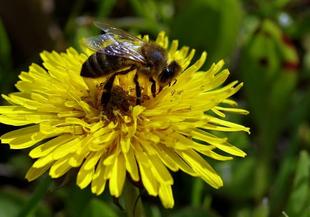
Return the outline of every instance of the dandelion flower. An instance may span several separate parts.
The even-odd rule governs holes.
[[[203,157],[219,160],[230,160],[234,156],[245,157],[245,153],[228,142],[226,138],[221,138],[213,134],[216,131],[249,131],[247,127],[225,120],[225,113],[229,112],[247,114],[246,110],[237,108],[237,103],[229,98],[243,86],[236,81],[224,86],[223,84],[230,72],[226,69],[222,70],[223,60],[213,64],[208,71],[199,71],[206,59],[205,51],[196,62],[190,64],[196,50],[185,47],[178,49],[178,41],[174,40],[170,44],[164,33],[160,33],[155,42],[167,50],[169,62],[176,60],[182,68],[182,72],[178,75],[173,83],[165,87],[153,98],[148,80],[140,78],[144,100],[140,105],[131,105],[125,114],[121,108],[113,108],[111,115],[107,115],[98,104],[98,97],[102,86],[106,78],[94,79],[80,77],[81,66],[92,53],[85,48],[81,54],[71,47],[64,53],[42,51],[43,67],[33,63],[27,72],[22,72],[19,76],[20,80],[16,84],[17,92],[2,96],[10,105],[0,106],[0,122],[5,124],[24,127],[1,135],[1,143],[8,143],[11,149],[21,149],[32,148],[28,155],[35,160],[25,177],[31,182],[46,172],[53,178],[61,177],[73,168],[78,168],[76,183],[82,189],[90,185],[92,193],[100,195],[108,183],[111,196],[120,197],[124,185],[126,176],[134,182],[141,182],[149,195],[159,196],[164,207],[170,208],[174,206],[172,187],[174,181],[171,173],[180,170],[192,176],[199,177],[213,187],[218,188],[223,185],[222,179]],[[118,75],[114,83],[115,94],[128,101],[134,96],[133,72],[123,75]]]

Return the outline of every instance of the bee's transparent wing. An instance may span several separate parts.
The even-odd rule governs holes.
[[[116,40],[112,37],[109,35],[102,34],[102,35],[85,38],[82,41],[84,45],[92,50],[97,51],[99,51],[112,44],[116,42]]]
[[[107,55],[114,56],[122,57],[128,59],[144,63],[146,61],[144,57],[141,53],[141,45],[137,44],[134,44],[130,41],[119,41],[117,40],[113,37],[109,35],[105,34],[96,37],[92,37],[84,39],[83,41],[86,46],[91,49],[97,52],[103,53]]]
[[[127,42],[123,42],[119,43],[115,43],[108,46],[99,52],[102,52],[108,55],[121,57],[135,61],[143,63],[147,62],[146,61],[144,57],[140,52],[140,50],[141,46],[135,45],[131,43]]]
[[[105,23],[98,22],[94,22],[94,25],[103,31],[105,34],[117,36],[120,39],[128,40],[138,44],[142,44],[145,42],[139,38],[121,29],[117,28]]]
[[[112,27],[108,29],[111,30],[101,35],[84,39],[83,42],[87,47],[97,52],[100,52],[108,55],[121,57],[135,61],[144,63],[146,61],[144,57],[141,53],[141,46],[145,43],[138,38],[127,33],[122,30]]]

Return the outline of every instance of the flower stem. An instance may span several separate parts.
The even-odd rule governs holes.
[[[127,217],[145,217],[144,213],[143,206],[140,195],[139,190],[134,186],[131,183],[127,182],[125,186],[124,193],[123,192],[124,198],[125,206]]]
[[[31,212],[35,211],[34,210],[37,206],[46,193],[49,187],[51,186],[52,180],[50,177],[46,176],[44,177],[42,177],[33,194],[31,198],[25,204],[21,209],[18,214],[17,217],[23,217],[28,216]]]
[[[193,188],[191,196],[191,202],[193,207],[200,207],[202,203],[203,192],[204,184],[203,180],[201,179],[195,179],[193,182]]]

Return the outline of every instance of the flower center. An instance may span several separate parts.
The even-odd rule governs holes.
[[[137,96],[137,92],[136,90],[137,86],[134,82],[130,73],[127,75],[119,75],[116,77],[112,87],[109,91],[105,89],[105,83],[103,83],[97,87],[97,99],[96,106],[102,113],[104,115],[111,121],[115,121],[118,114],[123,115],[130,116],[131,112],[131,108],[136,105],[143,105],[143,103],[152,98],[151,92],[149,91],[150,87],[150,82],[143,77],[139,78],[139,84],[138,88],[140,88],[141,94],[140,98]]]
[[[109,94],[106,92],[102,94],[100,101],[101,101],[102,111],[109,119],[113,119],[115,114],[114,110],[115,111],[119,111],[122,115],[128,114],[129,110],[130,110],[130,106],[134,106],[136,103],[136,97],[129,95],[130,94],[121,88],[123,87],[118,86],[114,86]],[[103,98],[108,94],[110,95],[108,101],[105,103],[103,103]]]

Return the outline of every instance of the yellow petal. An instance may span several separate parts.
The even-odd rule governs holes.
[[[32,167],[35,168],[40,168],[44,167],[49,164],[53,162],[54,162],[54,160],[52,156],[53,155],[47,155],[47,156],[39,158],[39,159],[35,161]]]
[[[144,159],[147,159],[145,155],[145,157],[141,157],[145,154],[141,153],[139,153],[139,151],[136,151],[136,153],[138,164],[140,171],[142,182],[148,193],[153,196],[158,196],[159,184],[156,180],[153,174],[150,170],[147,161],[144,161]]]
[[[63,134],[65,135],[61,135],[53,139],[52,139],[45,143],[31,150],[31,151],[29,154],[29,156],[33,158],[37,158],[42,157],[48,154],[56,148],[56,147],[61,145],[73,139],[73,135],[67,134]]]
[[[38,125],[34,125],[32,126],[24,127],[17,130],[14,130],[2,135],[0,138],[2,143],[8,143],[17,138],[21,136],[30,136],[35,133],[39,131],[39,127]]]
[[[126,170],[124,157],[122,153],[121,153],[116,157],[115,162],[112,171],[109,183],[109,187],[111,195],[116,196],[114,197],[119,197],[122,192],[125,180]]]
[[[81,138],[78,137],[70,141],[60,145],[52,152],[53,158],[56,160],[60,159],[73,152],[76,151],[79,146],[81,142]]]
[[[122,151],[124,154],[128,152],[130,148],[131,144],[131,138],[128,136],[123,136],[120,141],[120,144]]]
[[[213,138],[215,137],[206,132],[202,130],[195,130],[193,133],[194,138],[207,142],[219,149],[233,155],[243,157],[247,154],[246,153],[234,146],[230,144],[224,140],[217,140]]]
[[[158,156],[165,165],[166,166],[171,170],[174,172],[178,171],[179,169],[178,165],[168,156],[170,155],[167,155],[164,151],[160,150],[158,150]]]
[[[37,140],[33,140],[27,135],[25,136],[21,136],[11,141],[10,142],[9,144],[11,149],[22,149],[30,147],[36,144],[40,141],[41,141],[41,139]]]
[[[171,160],[172,161],[183,171],[193,176],[197,176],[196,172],[185,162],[184,161],[175,151],[163,146],[160,147],[163,149],[163,150]]]
[[[104,172],[105,166],[104,168],[103,164],[99,163],[97,167],[96,168],[95,174],[93,175],[93,179],[91,185],[91,189],[92,193],[96,193],[94,194],[99,195],[104,191],[106,184],[106,179],[104,177]]]
[[[0,114],[27,114],[34,112],[32,111],[27,109],[21,106],[0,106]]]
[[[94,167],[93,167],[88,170],[86,168],[86,161],[80,169],[77,176],[77,180],[76,182],[78,186],[82,189],[83,189],[88,186],[91,182],[93,177],[94,171]]]
[[[173,208],[174,204],[174,200],[172,192],[171,185],[160,185],[159,190],[159,196],[162,203],[165,208]]]
[[[215,152],[214,152],[210,150],[196,150],[200,153],[204,155],[214,159],[217,160],[223,161],[232,160],[233,158],[234,157],[228,156],[224,156]]]
[[[179,154],[191,167],[201,178],[213,187],[216,188],[223,186],[223,181],[213,168],[203,159],[197,153],[193,151],[185,150],[187,151],[180,151],[178,152]]]
[[[131,177],[134,181],[139,181],[139,173],[136,160],[132,149],[129,149],[127,153],[124,154],[125,158],[125,160],[126,168],[129,173]]]
[[[99,160],[103,153],[104,152],[94,152],[90,154],[87,158],[84,164],[85,164],[85,170],[89,170],[95,167],[95,166]]]
[[[49,169],[50,165],[47,165],[41,168],[35,168],[31,167],[27,172],[26,176],[25,176],[26,178],[29,182],[34,180],[41,176],[42,175]]]
[[[172,185],[173,183],[173,179],[169,172],[166,168],[162,163],[160,159],[156,156],[149,155],[150,163],[152,165],[151,168],[152,171],[157,180],[162,184],[167,185],[167,184]]]
[[[68,163],[68,159],[64,158],[64,159],[57,160],[51,167],[49,173],[49,175],[53,178],[58,178],[65,174],[67,172],[71,169],[71,167]]]
[[[10,117],[2,115],[0,115],[0,123],[1,123],[14,126],[22,126],[30,124],[33,124],[33,122],[29,120],[26,120],[14,117]]]

